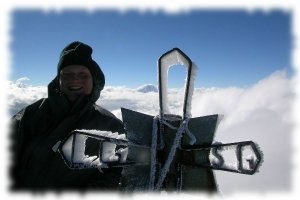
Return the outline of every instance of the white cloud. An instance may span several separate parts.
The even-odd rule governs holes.
[[[30,79],[26,77],[22,77],[14,82],[11,81],[7,82],[7,89],[8,93],[7,97],[8,107],[8,112],[10,115],[14,114],[26,106],[32,103],[41,98],[47,97],[47,87],[43,86],[35,86],[28,85],[22,82],[29,80]]]
[[[220,189],[227,193],[233,191],[240,191],[244,190],[257,191],[287,191],[290,187],[293,170],[291,163],[292,145],[291,141],[292,137],[293,119],[291,118],[294,96],[292,80],[288,79],[285,71],[278,71],[250,87],[246,88],[218,88],[203,90],[195,93],[193,101],[193,115],[203,115],[219,113],[225,116],[219,127],[215,138],[217,141],[228,142],[251,140],[258,143],[264,154],[264,160],[259,173],[253,176],[241,175],[235,175],[224,172],[217,172],[217,178],[220,185]]]
[[[293,80],[287,77],[287,73],[284,70],[275,72],[268,77],[251,86],[243,88],[236,87],[224,88],[195,88],[192,104],[192,113],[193,117],[197,117],[212,114],[220,114],[224,115],[224,119],[220,124],[216,134],[215,140],[223,142],[233,142],[251,140],[258,143],[264,154],[264,162],[260,168],[260,172],[252,176],[219,171],[216,172],[216,177],[221,191],[225,194],[238,191],[264,191],[268,192],[281,191],[290,191],[293,169],[291,165],[291,157],[292,149],[291,145],[293,122],[291,116],[292,106],[294,98],[293,85]],[[106,87],[97,103],[101,105],[114,113],[117,117],[121,118],[120,106],[140,112],[152,115],[159,115],[158,93],[153,91],[149,92],[139,92],[139,90],[125,87]],[[8,103],[9,113],[14,113],[22,107],[31,103],[43,97],[47,97],[47,87],[43,86],[35,87],[24,84],[20,87],[22,81],[8,82]],[[183,98],[183,89],[171,89],[169,92],[169,101],[170,110],[175,114],[181,114]]]

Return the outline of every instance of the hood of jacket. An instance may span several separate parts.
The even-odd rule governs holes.
[[[52,87],[59,90],[59,75],[61,70],[65,67],[71,65],[82,65],[88,68],[92,76],[93,80],[93,88],[91,93],[89,96],[89,100],[94,103],[97,101],[100,96],[102,90],[103,90],[105,83],[105,78],[104,74],[98,64],[93,60],[92,55],[93,49],[88,45],[78,41],[75,41],[66,46],[62,51],[60,55],[59,62],[57,68],[57,75],[53,81],[51,82],[53,82],[51,88]]]

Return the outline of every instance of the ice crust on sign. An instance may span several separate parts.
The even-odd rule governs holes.
[[[71,163],[73,163],[76,167],[83,168],[89,167],[90,168],[102,168],[107,167],[107,164],[101,162],[99,156],[90,156],[85,154],[86,144],[86,140],[90,137],[95,138],[100,140],[102,139],[98,137],[102,137],[115,139],[119,139],[127,141],[125,134],[112,133],[112,132],[96,130],[90,130],[83,129],[79,130],[75,130],[76,133],[72,135],[67,139],[62,147],[62,150],[64,154],[66,159]],[[109,142],[103,142],[101,156],[102,161],[107,162],[111,162],[118,161],[119,157],[115,155],[117,153],[120,155],[120,162],[126,162],[128,152],[128,148],[120,148],[116,153],[116,144]],[[89,136],[85,135],[84,133],[88,134]],[[73,155],[71,154],[73,150]]]
[[[103,161],[107,162],[118,161],[118,156],[115,155],[115,149],[117,145],[109,142],[104,142],[103,145],[103,149],[101,153],[102,159]]]
[[[127,140],[125,134],[118,134],[116,131],[115,133],[108,131],[93,130],[81,129],[78,129],[74,131],[85,133],[86,133],[96,136],[108,137],[111,138],[118,139]]]
[[[75,138],[74,149],[73,162],[76,163],[80,163],[85,157],[85,151],[87,136],[85,135],[79,134],[75,134],[74,136]]]
[[[176,50],[168,54],[162,58],[161,63],[161,86],[162,101],[163,112],[166,114],[171,114],[169,110],[168,104],[168,99],[167,90],[168,86],[167,82],[168,74],[170,67],[174,66],[175,65],[184,65],[188,70],[189,63],[187,59]],[[191,102],[194,89],[194,82],[196,75],[197,67],[193,62],[192,65],[190,81],[188,82],[187,78],[186,76],[185,85],[189,85],[189,92],[187,98],[186,112],[186,116],[184,117],[191,117]]]
[[[63,152],[66,159],[67,160],[70,162],[71,160],[72,151],[72,147],[73,139],[74,135],[71,135],[65,142],[63,146],[62,147],[62,152]]]

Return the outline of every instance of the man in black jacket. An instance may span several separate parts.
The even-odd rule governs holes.
[[[57,75],[54,79],[48,86],[48,98],[41,99],[23,109],[13,117],[12,128],[12,152],[13,156],[11,169],[12,187],[13,190],[63,190],[70,189],[83,190],[87,189],[114,190],[118,189],[122,168],[112,168],[102,169],[102,173],[97,169],[70,169],[64,162],[61,156],[52,150],[53,146],[59,141],[64,140],[69,133],[76,129],[88,129],[124,133],[123,123],[112,114],[106,110],[95,104],[105,83],[105,78],[103,73],[98,65],[92,58],[92,48],[84,43],[78,42],[73,42],[65,47],[61,53],[58,65]]]

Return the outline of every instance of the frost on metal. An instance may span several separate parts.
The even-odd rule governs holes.
[[[149,165],[128,167],[124,169],[124,181],[123,183],[127,191],[136,190],[182,190],[193,189],[210,191],[215,190],[216,186],[213,174],[210,169],[204,169],[188,170],[197,167],[193,160],[194,154],[189,154],[189,148],[204,145],[210,145],[212,141],[218,117],[218,115],[208,116],[197,118],[191,118],[191,104],[197,67],[180,49],[174,48],[161,56],[158,61],[158,77],[160,114],[156,117],[150,116],[140,113],[122,108],[122,115],[129,142],[134,137],[136,143],[148,145],[149,150],[147,154],[149,161]],[[182,65],[186,67],[187,73],[185,83],[185,94],[184,98],[182,116],[172,115],[169,110],[168,105],[167,84],[169,68],[175,65]],[[128,155],[138,155],[140,150],[129,146]],[[209,163],[208,156],[204,157],[200,162],[205,163]],[[139,123],[142,121],[147,121],[147,123]],[[137,176],[141,178],[141,174],[144,178],[139,179]]]
[[[183,111],[185,116],[183,117],[191,117],[191,102],[194,89],[194,82],[196,75],[197,70],[197,66],[179,49],[178,48],[174,48],[174,49],[162,55],[158,61],[158,68],[159,86],[159,90],[161,98],[160,101],[161,112],[165,113],[166,114],[171,114],[169,110],[168,103],[168,90],[167,92],[168,84],[168,73],[171,67],[177,65],[182,65],[187,68],[187,73],[185,81],[185,90],[184,111]]]
[[[161,56],[158,61],[158,71],[159,101],[160,111],[156,117],[123,108],[121,110],[126,136],[115,133],[97,130],[75,130],[63,141],[59,141],[52,147],[53,151],[60,153],[68,166],[73,169],[115,167],[123,167],[121,187],[126,191],[197,191],[214,192],[218,190],[213,170],[219,170],[251,175],[257,172],[262,160],[262,153],[259,149],[257,144],[251,141],[237,142],[225,144],[213,142],[216,130],[223,116],[217,114],[191,118],[191,104],[196,73],[196,65],[179,48],[174,48]],[[169,68],[177,64],[184,65],[187,69],[182,116],[174,115],[169,112],[167,90],[167,80]]]
[[[174,48],[161,56],[158,61],[158,74],[159,96],[160,113],[156,116],[152,116],[123,108],[121,110],[126,132],[129,142],[141,145],[144,149],[128,145],[128,157],[134,161],[143,160],[140,165],[126,166],[123,171],[123,180],[122,184],[126,191],[181,191],[183,190],[212,192],[217,191],[217,186],[214,175],[213,170],[220,170],[245,174],[254,174],[261,161],[260,153],[257,149],[256,144],[251,141],[226,144],[213,143],[214,134],[219,123],[223,116],[213,115],[191,118],[191,102],[194,89],[194,83],[197,67],[180,49]],[[181,116],[171,114],[168,105],[167,85],[169,68],[175,65],[184,65],[187,69],[187,74],[185,82],[185,93],[183,105],[183,112]],[[235,149],[236,153],[231,156],[226,156],[230,149]],[[232,161],[234,165],[229,164]]]
[[[111,163],[122,163],[126,162],[128,152],[126,146],[127,142],[125,134],[121,134],[104,131],[94,130],[88,130],[82,129],[73,131],[64,141],[59,143],[59,151],[67,165],[71,168],[81,169],[88,168],[96,168],[100,169],[109,167]],[[124,148],[117,148],[117,144],[118,145]]]

